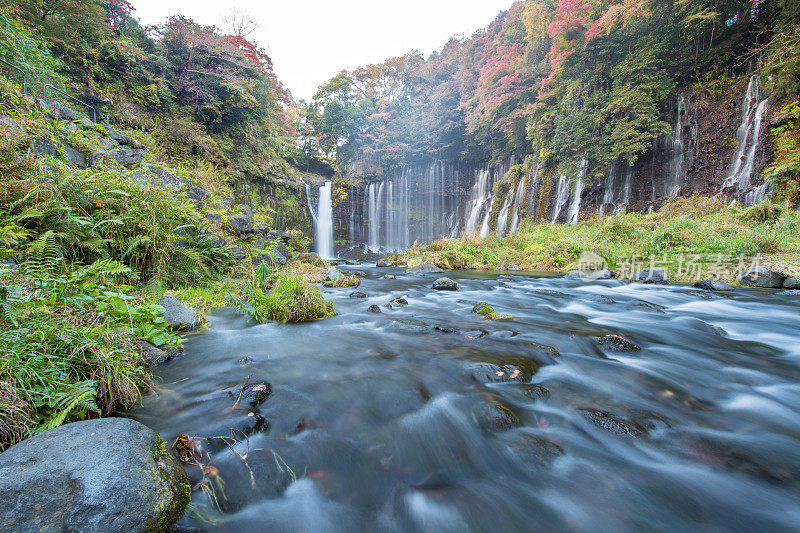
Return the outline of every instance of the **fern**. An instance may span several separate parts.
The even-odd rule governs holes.
[[[50,405],[57,410],[40,428],[40,432],[62,425],[73,410],[79,409],[85,412],[92,412],[100,414],[101,412],[95,401],[97,382],[93,380],[86,380],[86,381],[75,383],[64,390],[57,392]]]

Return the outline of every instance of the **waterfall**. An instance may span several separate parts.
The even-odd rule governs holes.
[[[723,183],[723,188],[734,187],[740,191],[747,189],[750,185],[751,176],[755,162],[755,157],[762,131],[763,119],[768,107],[768,98],[758,103],[760,91],[759,76],[754,74],[750,79],[745,93],[742,105],[742,121],[737,131],[738,146],[730,165],[729,173]]]
[[[566,204],[569,198],[569,181],[566,174],[561,174],[559,178],[556,191],[554,208],[551,223],[556,223],[563,208]]]
[[[766,201],[768,196],[771,192],[769,187],[766,183],[754,188],[745,195],[744,203],[746,206],[750,206],[762,203]]]
[[[687,101],[686,96],[682,93],[678,97],[676,119],[673,136],[671,140],[671,153],[668,178],[665,182],[663,196],[670,198],[676,197],[684,183],[688,167],[693,164],[694,156],[698,142],[698,125],[695,111]]]
[[[511,206],[511,200],[509,196],[507,196],[503,204],[498,216],[497,223],[497,236],[502,238],[505,234],[506,230],[508,226],[508,218],[509,210]]]
[[[601,214],[605,213],[605,208],[608,204],[614,206],[613,211],[619,211],[620,207],[629,203],[631,198],[634,173],[633,167],[626,164],[624,170],[621,170],[622,161],[616,161],[610,166],[605,178],[603,199],[601,209]]]
[[[577,224],[580,217],[581,197],[584,187],[583,176],[579,176],[574,183],[574,188],[572,196],[572,200],[570,203],[567,214],[567,222],[570,224]]]
[[[524,194],[525,182],[526,178],[524,175],[520,180],[515,192],[511,225],[509,233],[511,234],[515,234],[518,228],[519,222],[519,211]]]
[[[477,228],[478,221],[484,207],[491,197],[490,189],[490,185],[491,172],[488,166],[478,171],[475,182],[471,190],[471,194],[470,199],[467,205],[467,214],[465,224],[465,231],[468,233],[474,233]]]
[[[334,259],[332,195],[331,193],[332,185],[329,181],[319,188],[319,198],[316,231],[316,241],[317,253],[324,259]]]

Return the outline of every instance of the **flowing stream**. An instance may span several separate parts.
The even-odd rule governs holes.
[[[231,426],[242,430],[231,450],[217,441],[200,441],[210,460],[214,490],[193,492],[193,508],[181,525],[216,531],[640,531],[729,530],[797,531],[800,520],[800,338],[797,294],[754,289],[711,294],[685,286],[649,286],[612,280],[588,282],[514,273],[448,272],[461,285],[458,292],[431,291],[434,276],[410,276],[403,268],[383,269],[361,265],[349,267],[367,271],[360,289],[369,295],[364,299],[349,298],[350,289],[322,289],[340,313],[335,318],[299,325],[255,324],[227,309],[210,314],[208,330],[188,335],[183,356],[156,368],[157,387],[132,414],[171,442],[180,434],[203,437],[230,435]],[[255,409],[236,397],[243,384],[270,383],[272,393]],[[640,351],[615,352],[599,346],[596,337],[619,333],[641,347]],[[488,321],[471,312],[474,304],[484,300],[514,320]],[[387,308],[389,300],[404,295],[409,305]],[[384,311],[375,315],[366,309],[374,303]],[[200,471],[192,466],[189,471],[197,483]]]

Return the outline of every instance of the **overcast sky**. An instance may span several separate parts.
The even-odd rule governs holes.
[[[410,50],[419,50],[427,57],[432,51],[440,49],[451,36],[458,34],[470,35],[476,30],[488,25],[500,11],[508,9],[514,0],[346,0],[336,1],[314,0],[224,0],[220,1],[198,0],[132,0],[138,18],[146,25],[162,23],[168,16],[181,13],[203,24],[223,27],[233,8],[245,12],[261,25],[250,37],[269,52],[279,79],[289,88],[296,99],[310,99],[317,87],[342,70],[400,55]]]

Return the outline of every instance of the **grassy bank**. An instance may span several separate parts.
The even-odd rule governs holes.
[[[237,240],[219,224],[212,224],[185,195],[143,180],[141,174],[115,165],[99,169],[79,170],[68,165],[63,156],[67,146],[94,148],[98,131],[49,119],[19,93],[19,89],[0,76],[0,205],[0,362],[0,450],[34,434],[67,422],[120,412],[136,404],[150,385],[150,372],[137,344],[143,340],[158,346],[181,344],[181,336],[169,329],[158,301],[167,290],[202,312],[221,306],[236,305],[258,320],[302,321],[330,316],[335,310],[307,280],[317,280],[325,264],[310,256],[310,263],[295,262],[281,267],[268,259],[255,268],[253,257],[272,258],[276,242],[263,239],[252,243]],[[234,195],[220,177],[217,196]],[[302,239],[293,237],[289,247],[303,247]],[[53,147],[48,156],[41,153],[43,143]],[[206,207],[220,209],[221,203],[205,201]],[[180,170],[162,165],[167,171],[180,176]]]
[[[619,276],[650,266],[666,269],[672,281],[693,281],[700,278],[717,277],[733,283],[737,274],[757,263],[769,265],[778,270],[795,276],[800,274],[800,214],[775,205],[763,205],[747,208],[726,205],[718,198],[695,197],[670,201],[658,212],[649,215],[624,214],[608,217],[596,215],[576,225],[555,225],[524,220],[516,234],[503,238],[465,236],[459,239],[443,239],[428,245],[413,247],[405,256],[410,265],[428,261],[446,269],[474,268],[481,269],[501,269],[515,267],[520,270],[567,271],[575,269],[583,252],[592,252],[602,257]]]

